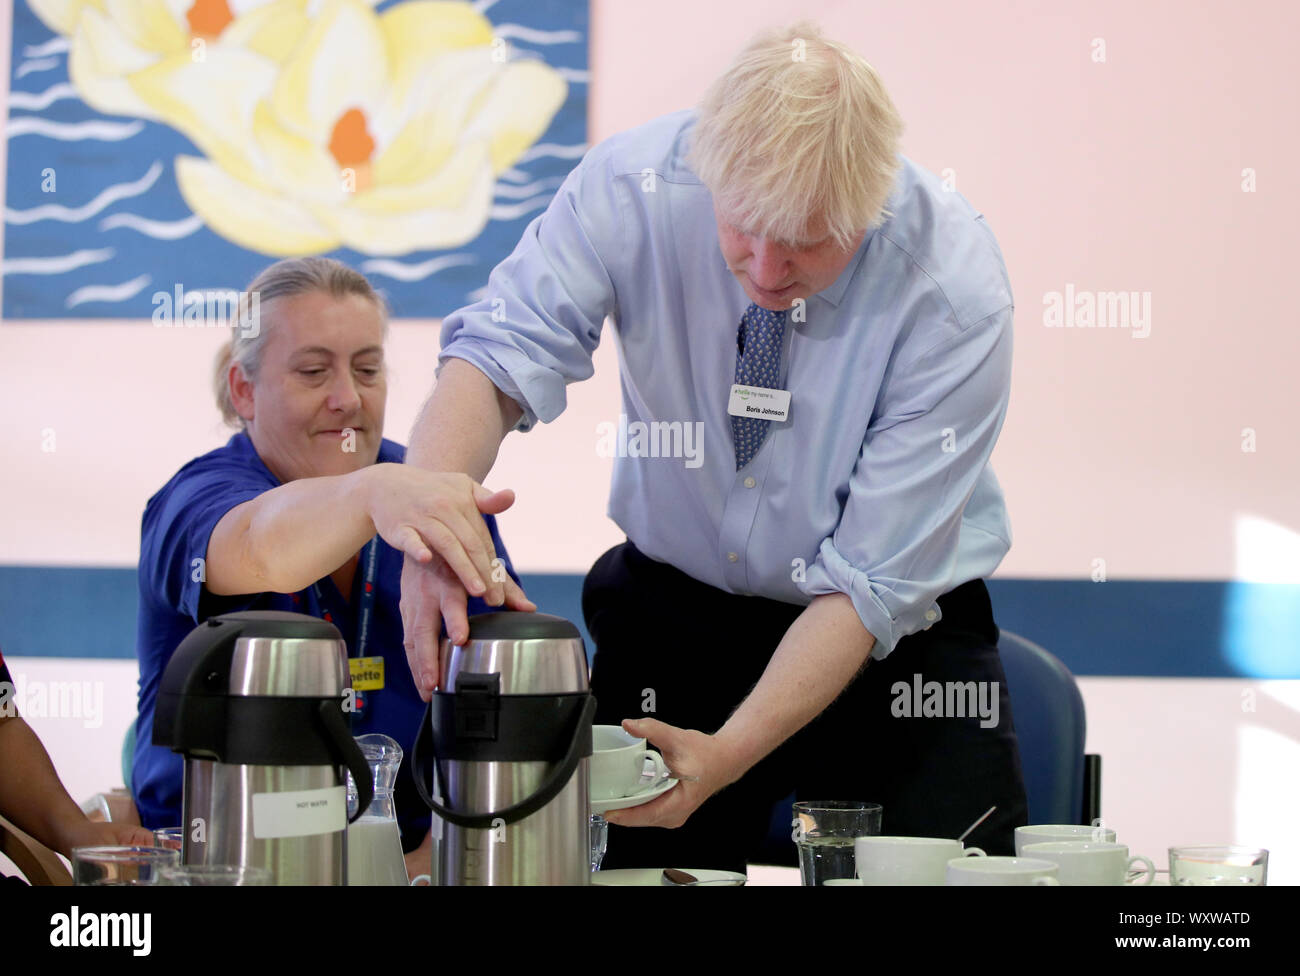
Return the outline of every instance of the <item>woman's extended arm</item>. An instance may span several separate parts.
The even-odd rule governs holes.
[[[232,508],[215,526],[206,548],[205,587],[214,594],[227,595],[263,592],[297,592],[343,565],[377,532],[391,545],[420,562],[430,562],[435,551],[446,561],[471,593],[499,606],[515,586],[511,580],[493,580],[494,548],[485,522],[477,513],[498,514],[514,503],[513,491],[490,492],[463,474],[436,472],[384,462],[344,475],[297,479]]]

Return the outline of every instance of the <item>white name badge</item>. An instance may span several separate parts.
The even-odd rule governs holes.
[[[733,416],[781,422],[788,420],[791,398],[790,391],[732,384],[727,412]]]

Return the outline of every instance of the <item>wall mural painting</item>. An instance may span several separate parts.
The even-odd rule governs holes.
[[[479,297],[491,268],[511,250],[586,149],[587,0],[479,0],[475,2],[328,0],[15,0],[8,120],[2,311],[5,319],[157,318],[241,289],[272,259],[327,254],[364,271],[387,295],[398,317],[439,317]]]

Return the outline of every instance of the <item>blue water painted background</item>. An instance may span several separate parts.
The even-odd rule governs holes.
[[[192,216],[176,185],[172,161],[178,154],[200,155],[190,141],[163,124],[98,113],[76,97],[55,100],[41,110],[8,106],[9,131],[25,115],[66,123],[96,120],[141,127],[139,133],[121,141],[62,141],[36,133],[8,136],[3,315],[7,319],[151,318],[154,292],[172,292],[178,282],[184,290],[241,289],[274,258],[241,248],[204,227],[178,240],[157,240],[127,227],[101,228],[106,217],[123,213],[171,223]],[[478,238],[453,251],[422,251],[391,259],[410,266],[449,254],[470,255],[472,263],[449,266],[419,281],[402,281],[365,267],[369,256],[344,248],[327,254],[364,271],[389,300],[395,317],[440,317],[472,301],[493,267],[512,251],[529,222],[542,212],[559,181],[576,165],[587,137],[588,0],[500,0],[483,11],[495,27],[514,24],[541,31],[576,31],[580,40],[543,44],[508,35],[508,44],[566,72],[568,98],[537,143],[576,148],[577,155],[543,155],[515,166],[521,179],[502,179],[498,187],[545,181],[543,190],[522,199],[497,195],[493,206],[509,207],[529,199],[534,205],[515,218],[491,219]],[[66,50],[34,58],[28,50],[56,38],[22,0],[14,0],[10,91],[37,95],[68,81]],[[140,181],[157,161],[163,172],[145,193],[115,202],[76,223],[44,219],[26,225],[13,222],[10,214],[53,203],[72,208],[85,206],[109,186]],[[52,274],[25,273],[16,261],[111,249],[111,259]],[[75,299],[78,288],[136,282],[148,276],[133,297],[112,301]],[[41,192],[44,170],[54,169],[57,192]],[[31,64],[54,61],[55,67],[30,71]],[[381,12],[396,4],[388,2],[375,6]]]

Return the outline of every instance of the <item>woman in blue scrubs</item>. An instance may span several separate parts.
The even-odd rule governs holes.
[[[404,553],[458,578],[472,595],[468,615],[499,607],[536,610],[523,594],[492,517],[514,503],[513,491],[491,492],[461,474],[435,473],[402,465],[406,448],[382,437],[387,389],[383,349],[387,326],[385,306],[364,276],[331,259],[307,258],[281,261],[261,273],[242,298],[240,316],[216,365],[215,389],[224,420],[240,429],[224,446],[187,463],[147,504],[142,523],[137,647],[141,676],[132,790],[145,827],[177,826],[181,817],[182,758],[151,741],[159,680],[174,649],[195,626],[212,615],[250,609],[295,611],[333,622],[347,641],[358,693],[353,733],[382,732],[395,738],[409,755],[424,708],[407,663],[399,605]],[[395,794],[404,851],[425,850],[431,816],[415,794],[405,758]],[[465,621],[447,613],[447,629],[463,634]]]

